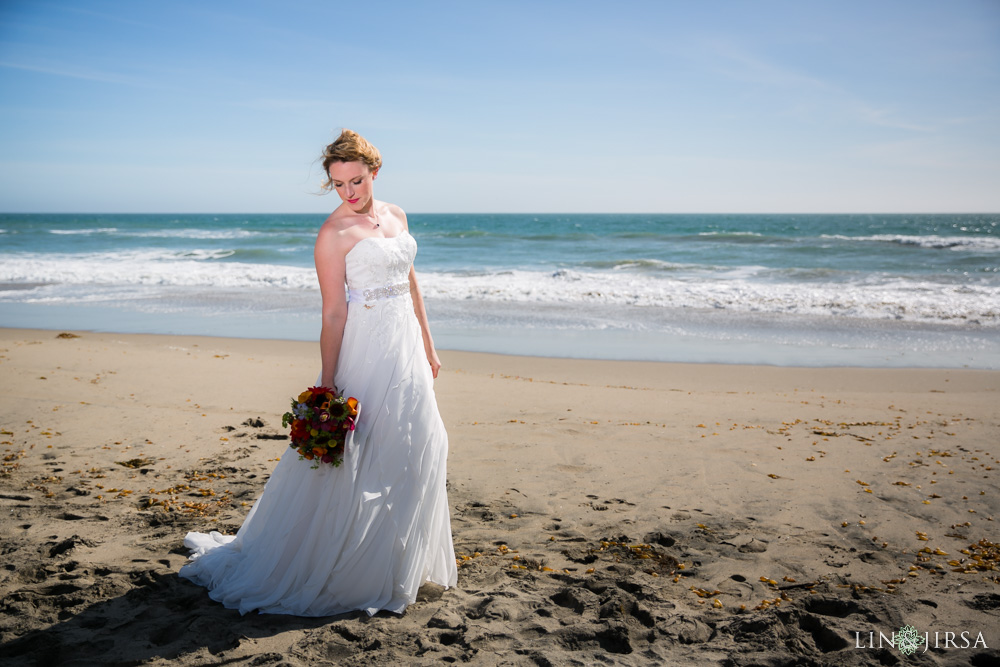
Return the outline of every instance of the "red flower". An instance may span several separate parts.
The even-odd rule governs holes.
[[[329,388],[325,387],[312,387],[307,390],[314,396],[317,397],[325,397],[331,400],[334,398],[333,390]]]
[[[307,423],[303,420],[295,420],[291,425],[290,435],[293,440],[300,440],[308,436],[309,429]]]

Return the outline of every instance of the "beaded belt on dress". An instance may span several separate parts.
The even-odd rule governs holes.
[[[361,290],[349,290],[348,293],[351,301],[372,301],[400,296],[404,295],[409,293],[410,287],[408,282],[398,284]]]

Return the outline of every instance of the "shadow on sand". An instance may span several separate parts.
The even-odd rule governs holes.
[[[205,590],[172,572],[141,570],[129,572],[95,572],[96,582],[82,589],[72,582],[45,582],[39,586],[22,588],[3,600],[3,614],[30,613],[32,608],[51,607],[60,621],[44,629],[33,631],[0,645],[0,663],[9,666],[52,666],[133,665],[162,659],[174,660],[197,653],[217,665],[246,660],[246,656],[216,662],[209,657],[236,648],[242,642],[262,639],[290,631],[312,630],[339,620],[368,618],[363,612],[320,618],[311,618],[253,613],[242,616],[235,610],[226,609],[209,598]],[[113,597],[103,597],[107,592],[127,585],[128,591]],[[99,596],[103,598],[96,602],[87,603]]]

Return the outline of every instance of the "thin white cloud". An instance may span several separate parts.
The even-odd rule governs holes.
[[[718,39],[710,39],[702,45],[703,52],[709,53],[723,60],[715,66],[717,72],[731,78],[750,83],[755,83],[773,86],[816,89],[821,90],[831,90],[836,87],[823,80],[768,61],[736,46],[731,42]]]
[[[891,109],[875,108],[857,99],[854,104],[848,106],[853,112],[856,118],[868,124],[917,132],[933,132],[934,127],[924,124],[913,123],[899,119],[896,113]]]
[[[1000,160],[986,157],[983,153],[950,143],[944,143],[934,138],[917,137],[895,141],[875,142],[858,145],[845,149],[844,155],[852,159],[873,162],[894,167],[918,168],[942,171],[966,171],[970,170],[1000,172]]]
[[[804,109],[814,114],[820,109],[836,111],[859,123],[918,132],[929,132],[935,128],[931,125],[902,118],[898,111],[889,106],[873,104],[840,85],[826,79],[786,66],[778,64],[727,41],[715,39],[706,41],[702,46],[703,52],[711,54],[716,61],[713,66],[717,73],[738,81],[791,90],[800,95],[813,97],[810,101],[804,104],[797,98],[788,109],[795,115],[800,115]]]
[[[255,98],[235,103],[235,106],[267,111],[298,111],[311,109],[343,106],[343,103],[328,99],[310,98]]]
[[[59,5],[47,4],[50,8],[54,9],[102,19],[106,21],[128,25],[148,29],[157,27],[150,23],[133,20],[120,15],[116,15],[99,12],[71,5],[71,4]]]
[[[140,87],[154,87],[148,81],[117,73],[77,67],[62,64],[48,65],[31,64],[6,61],[0,61],[0,67],[5,68],[39,73],[62,77]]]

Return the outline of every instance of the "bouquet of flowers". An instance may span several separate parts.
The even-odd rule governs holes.
[[[347,437],[354,429],[359,410],[358,399],[336,396],[332,389],[324,387],[311,387],[291,401],[292,412],[286,412],[281,419],[283,427],[291,426],[291,445],[300,455],[300,459],[314,461],[313,469],[318,468],[320,462],[338,466],[342,463]]]

